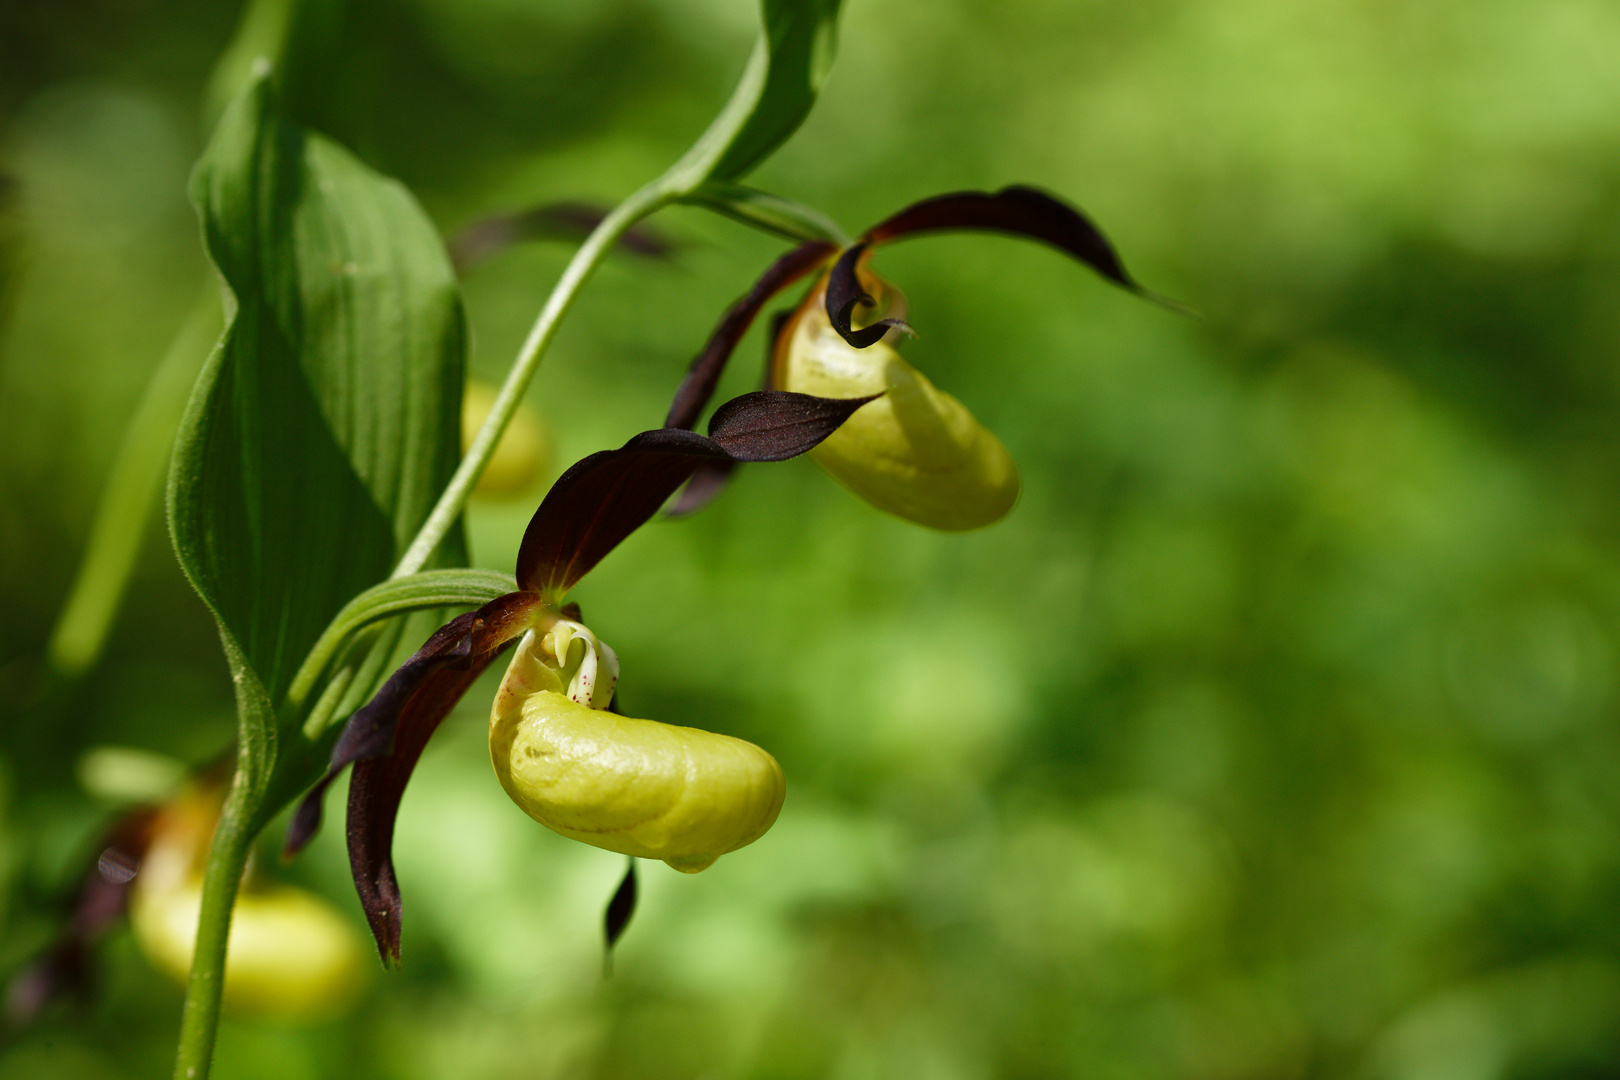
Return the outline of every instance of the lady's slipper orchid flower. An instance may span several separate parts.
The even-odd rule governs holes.
[[[905,297],[866,267],[876,246],[913,235],[946,230],[994,231],[1039,240],[1071,255],[1116,284],[1143,295],[1101,232],[1078,210],[1039,190],[1014,186],[996,193],[966,192],[944,195],[914,204],[866,231],[854,244],[842,249],[826,241],[809,241],[781,258],[726,312],[677,393],[665,424],[689,428],[707,403],[733,349],[764,305],[778,292],[815,270],[821,275],[796,309],[775,329],[766,382],[772,388],[832,397],[880,395],[810,453],[828,472],[873,505],[919,524],[946,530],[966,530],[994,523],[1009,511],[1019,492],[1018,470],[1006,448],[956,398],[940,390],[899,355],[895,344],[912,329],[905,321]],[[717,493],[733,463],[707,466],[682,495],[675,512],[694,511]]]
[[[818,445],[870,397],[836,400],[780,391],[761,391],[733,399],[714,413],[707,438],[682,428],[643,432],[618,449],[594,454],[573,465],[551,488],[525,531],[515,568],[519,589],[449,622],[388,679],[370,702],[349,719],[334,748],[327,774],[300,806],[290,829],[287,851],[300,849],[318,828],[323,789],[341,769],[352,763],[346,834],[355,884],[385,963],[399,958],[401,899],[390,855],[399,798],[429,737],[477,677],[510,643],[519,642],[491,709],[491,759],[504,790],[527,814],[565,836],[631,856],[659,859],[684,872],[700,872],[721,855],[752,842],[772,825],[783,800],[784,782],[780,766],[761,748],[727,736],[620,716],[610,710],[619,671],[617,656],[580,621],[577,607],[561,602],[568,590],[705,464],[786,460]]]
[[[229,770],[216,765],[203,771],[161,802],[138,807],[121,814],[96,845],[96,857],[83,873],[71,914],[55,944],[13,980],[6,994],[6,1018],[14,1024],[28,1023],[53,1001],[72,993],[86,995],[94,979],[94,945],[126,915],[137,947],[152,965],[183,985],[189,976],[199,914],[204,864],[229,781]],[[330,1016],[352,1003],[366,978],[361,949],[351,923],[317,894],[268,880],[250,866],[234,905],[223,987],[223,1005],[238,1015],[284,1020]]]

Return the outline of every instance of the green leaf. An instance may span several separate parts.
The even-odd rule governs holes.
[[[199,378],[179,433],[169,477],[169,515],[176,552],[188,577],[216,616],[229,653],[249,669],[271,702],[281,702],[306,655],[347,601],[389,575],[458,462],[465,323],[454,279],[437,232],[404,187],[374,172],[338,146],[283,119],[264,71],[227,110],[193,175],[192,196],[201,216],[207,249],[229,288],[227,330]],[[465,561],[458,529],[438,552],[441,563]]]
[[[833,60],[836,47],[836,24],[842,0],[762,0],[762,38],[736,91],[725,110],[671,174],[687,192],[706,179],[738,180],[760,163],[797,130],[810,111]]]
[[[728,181],[708,181],[682,200],[695,205],[700,205],[747,225],[795,242],[825,240],[845,248],[852,240],[837,223],[814,209],[772,194]]]
[[[290,699],[297,704],[303,702],[324,670],[358,631],[375,622],[400,613],[447,607],[477,607],[519,588],[510,574],[484,569],[458,568],[426,571],[380,583],[355,597],[339,612],[307,657],[289,692]]]

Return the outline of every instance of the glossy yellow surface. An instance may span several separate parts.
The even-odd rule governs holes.
[[[223,995],[224,1007],[236,1013],[276,1019],[313,1019],[339,1013],[354,997],[366,977],[355,929],[322,899],[292,886],[272,886],[241,894],[233,911]],[[131,898],[131,923],[138,946],[152,964],[182,983],[188,979],[201,899],[200,879],[170,890],[135,890]]]
[[[475,487],[475,495],[495,499],[517,498],[530,492],[551,468],[551,439],[546,423],[537,411],[521,401]],[[464,453],[496,402],[497,388],[480,380],[470,380],[464,391],[462,413],[462,447]]]
[[[337,1013],[354,1000],[369,971],[357,929],[326,901],[298,887],[260,882],[251,871],[233,908],[223,992],[223,1005],[234,1013],[272,1019],[314,1019]],[[219,809],[219,791],[196,788],[182,793],[165,807],[154,828],[153,840],[142,860],[129,895],[130,922],[138,948],[151,964],[183,984],[189,977],[201,899],[202,869]]]
[[[833,329],[824,309],[825,281],[810,296],[785,329],[773,361],[773,382],[780,389],[826,397],[845,398],[881,393],[882,397],[864,406],[809,454],[834,477],[878,508],[923,525],[942,530],[967,530],[991,524],[1006,515],[1016,501],[1020,486],[1017,467],[1004,445],[953,396],[940,390],[901,357],[893,344],[897,331],[863,351],[850,346]],[[868,274],[866,281],[890,296],[891,315],[898,296]]]
[[[664,861],[681,872],[701,872],[723,854],[754,842],[772,826],[783,803],[786,779],[773,756],[744,740],[700,730],[625,717],[582,704],[559,692],[558,679],[541,648],[545,637],[531,634],[520,646],[495,701],[490,724],[490,755],[499,780],[513,801],[531,817],[564,836],[623,854]]]

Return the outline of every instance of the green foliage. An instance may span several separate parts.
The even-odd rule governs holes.
[[[754,168],[798,129],[812,107],[831,66],[836,48],[837,20],[842,0],[762,0],[765,46],[768,53],[763,82],[746,121],[714,165],[709,175],[720,180],[738,180]]]
[[[1165,316],[1037,248],[964,235],[884,249],[875,266],[905,287],[919,334],[902,352],[995,429],[1020,463],[1026,492],[1007,520],[984,533],[943,538],[882,518],[807,465],[748,473],[704,514],[639,533],[578,590],[591,625],[625,660],[624,699],[634,713],[749,737],[782,760],[790,791],[774,832],[694,879],[644,866],[637,914],[603,983],[598,928],[623,860],[552,836],[516,810],[492,780],[480,691],[444,725],[408,790],[395,847],[409,905],[411,959],[352,1015],[301,1028],[226,1019],[221,1080],[914,1076],[1549,1080],[1613,1075],[1620,1064],[1620,970],[1613,910],[1620,891],[1620,395],[1615,377],[1620,14],[1609,0],[1440,4],[1031,0],[1007,6],[865,1],[844,6],[839,63],[813,118],[751,181],[860,226],[927,192],[1031,181],[1073,198],[1098,218],[1144,282],[1204,311],[1201,322]],[[58,611],[125,420],[196,291],[195,226],[177,192],[196,149],[189,118],[231,12],[193,0],[159,0],[149,18],[84,21],[74,6],[0,5],[0,90],[18,255],[0,303],[1,687],[18,712],[0,723],[0,945],[9,963],[38,947],[107,807],[74,784],[72,765],[97,744],[141,745],[201,762],[227,740],[233,704],[210,616],[152,542],[92,682],[49,724],[22,711],[43,632]],[[414,0],[356,7],[308,120],[411,184],[441,228],[550,198],[614,199],[675,158],[709,119],[754,31],[744,3]],[[677,265],[609,259],[579,300],[531,392],[566,464],[653,424],[716,318],[782,245],[681,207],[656,220],[680,247]],[[118,937],[103,954],[104,996],[92,1012],[60,1011],[0,1049],[0,1077],[130,1080],[165,1068],[179,995]],[[479,375],[499,380],[566,255],[535,245],[503,252],[465,282]],[[476,565],[509,570],[531,505],[473,501],[467,516]],[[334,820],[287,871],[358,916]],[[755,386],[759,331],[741,349],[721,396]]]
[[[227,333],[199,379],[176,445],[169,492],[171,527],[181,565],[218,620],[227,644],[273,700],[281,700],[308,651],[345,602],[386,576],[422,521],[457,461],[464,330],[459,298],[440,240],[404,188],[377,175],[335,144],[290,124],[278,112],[270,79],[263,73],[227,111],[192,180],[209,250],[232,293],[233,309]],[[451,540],[445,557],[462,559],[459,541]]]

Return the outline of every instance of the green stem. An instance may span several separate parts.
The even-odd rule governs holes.
[[[515,412],[563,318],[594,269],[627,229],[673,199],[656,180],[630,196],[601,222],[574,255],[545,304],[522,347],[488,415],[439,500],[393,572],[392,578],[405,577],[420,570],[463,510],[466,500]]]
[[[462,512],[467,499],[511,419],[561,321],[592,272],[629,228],[664,206],[685,199],[701,187],[758,102],[768,71],[769,47],[762,35],[730,99],[710,126],[671,168],[630,196],[601,221],[572,258],[538,316],[488,414],[442,495],[392,574],[395,579],[419,572]]]
[[[232,910],[253,839],[247,827],[251,814],[252,791],[239,777],[233,782],[211,844],[203,882],[195,949],[183,1010],[178,1052],[174,1074],[175,1080],[206,1080],[211,1064],[219,1019]]]

